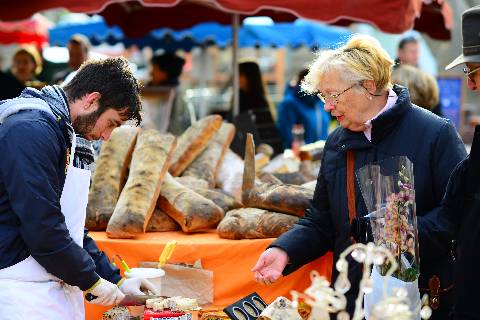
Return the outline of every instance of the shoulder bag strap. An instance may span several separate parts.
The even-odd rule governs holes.
[[[348,208],[350,224],[356,217],[356,205],[355,201],[356,197],[355,194],[354,173],[355,155],[353,150],[348,150],[346,156],[347,154],[347,190]]]

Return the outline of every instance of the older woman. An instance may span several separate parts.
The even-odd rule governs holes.
[[[335,262],[341,252],[351,244],[351,229],[348,204],[347,185],[351,183],[351,189],[355,190],[355,205],[350,210],[356,212],[357,218],[366,215],[367,211],[358,186],[354,179],[347,179],[347,153],[355,170],[367,164],[396,156],[407,156],[414,164],[416,207],[418,220],[421,267],[419,288],[428,288],[428,280],[434,275],[440,278],[440,307],[434,311],[432,319],[446,319],[451,307],[453,264],[451,253],[451,231],[449,225],[445,223],[440,210],[440,205],[450,174],[454,168],[466,155],[464,146],[452,124],[448,121],[412,104],[407,89],[391,83],[393,61],[374,38],[357,34],[343,47],[322,52],[310,68],[304,84],[305,91],[318,94],[325,102],[325,108],[341,125],[328,137],[313,199],[305,216],[289,231],[277,239],[261,256],[253,270],[257,280],[268,284],[278,279],[282,273],[286,275],[329,251],[333,251]],[[352,288],[347,294],[349,312],[353,310],[353,300],[357,295],[361,269],[360,265],[351,262],[349,272]],[[334,269],[332,283],[338,274]]]

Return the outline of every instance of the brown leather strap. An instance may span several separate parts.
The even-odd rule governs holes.
[[[350,224],[356,217],[355,189],[354,176],[354,171],[355,155],[353,150],[348,150],[346,156],[347,154],[347,196],[349,216]]]
[[[429,297],[429,306],[434,310],[438,309],[440,304],[440,294],[448,292],[453,289],[454,285],[453,284],[447,287],[442,289],[439,277],[435,275],[434,275],[429,279],[428,283],[429,289],[419,288],[419,291],[424,293],[428,293]]]

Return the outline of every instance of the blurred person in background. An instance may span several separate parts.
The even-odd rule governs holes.
[[[454,319],[478,319],[479,315],[477,291],[480,286],[480,279],[478,275],[478,267],[480,263],[480,258],[478,254],[478,249],[480,245],[480,125],[476,125],[475,131],[470,154],[455,170],[451,177],[444,200],[444,207],[450,220],[455,227],[456,250],[455,251],[456,259]],[[480,30],[480,5],[462,12],[462,54],[446,66],[446,70],[462,65],[466,78],[468,88],[473,91],[480,91],[480,39],[478,31]]]
[[[292,129],[295,124],[301,124],[304,129],[304,141],[306,144],[321,140],[325,140],[328,135],[328,129],[330,121],[330,114],[323,109],[324,103],[317,97],[304,92],[301,87],[301,83],[309,71],[306,67],[299,72],[295,80],[289,83],[286,88],[283,101],[279,104],[277,112],[277,127],[281,137],[284,149],[292,147]]]
[[[23,46],[18,49],[15,52],[12,59],[12,67],[11,72],[19,82],[26,86],[28,82],[38,81],[35,77],[42,71],[42,61],[39,53],[35,47],[31,46]]]
[[[173,89],[174,96],[172,101],[167,103],[170,103],[169,110],[164,110],[152,100],[146,100],[147,104],[145,109],[146,115],[145,125],[154,127],[163,132],[167,131],[176,135],[182,134],[191,124],[189,112],[184,99],[184,90],[181,85],[180,78],[185,63],[185,59],[173,53],[167,53],[157,54],[152,57],[151,62],[150,80],[144,90],[144,92],[149,92],[149,98],[153,93],[153,99],[155,96],[154,91],[159,94],[155,95],[159,98],[158,103],[163,100],[161,92],[166,91],[159,91],[154,87],[164,87],[165,90]]]
[[[419,59],[419,44],[417,39],[413,36],[409,36],[402,39],[399,43],[397,51],[397,58],[395,61],[396,65],[405,64],[411,65],[417,67]]]
[[[67,68],[63,70],[56,73],[53,77],[52,82],[56,84],[63,83],[69,75],[79,69],[80,67],[88,58],[91,45],[87,37],[81,34],[75,34],[70,38],[68,45],[69,59]],[[72,74],[69,78],[73,77]]]
[[[410,98],[413,103],[430,111],[439,116],[442,116],[438,85],[436,79],[431,75],[415,67],[406,64],[402,64],[393,70],[392,77],[393,82],[408,88],[410,94]]]
[[[151,69],[150,74],[151,78],[147,85],[154,86],[178,86],[180,82],[179,81],[185,62],[183,58],[173,53],[162,53],[164,54],[154,55],[151,60]]]
[[[16,50],[12,58],[12,67],[9,73],[0,71],[0,100],[13,98],[19,96],[22,91],[27,85],[27,84],[31,86],[36,79],[36,75],[40,73],[42,68],[42,64],[40,56],[37,50],[31,46],[23,46]]]
[[[441,216],[441,203],[450,174],[456,166],[466,155],[465,148],[452,123],[412,104],[406,88],[391,83],[391,75],[394,62],[374,38],[364,35],[355,35],[343,46],[336,49],[323,51],[311,66],[302,86],[307,92],[318,95],[325,103],[325,108],[341,125],[328,136],[324,149],[322,163],[313,198],[304,216],[288,231],[275,240],[261,256],[252,270],[257,281],[268,284],[333,250],[334,266],[343,251],[353,243],[352,236],[357,243],[369,241],[355,227],[360,219],[369,213],[360,193],[360,187],[355,178],[355,171],[366,165],[386,160],[396,156],[406,156],[413,164],[415,183],[415,201],[420,249],[420,276],[418,280],[419,291],[437,295],[438,308],[433,311],[432,320],[447,319],[452,310],[454,262],[451,255],[452,231]],[[362,274],[362,265],[351,260],[348,272],[351,288],[346,294],[348,311],[352,314]],[[332,276],[332,284],[336,281],[339,272],[334,268]],[[430,283],[439,284],[439,287],[431,287]],[[429,279],[439,279],[439,283]]]
[[[275,109],[269,99],[260,68],[257,62],[251,59],[246,59],[239,62],[239,114],[233,118],[233,107],[227,118],[233,121],[237,128],[237,133],[232,143],[232,150],[243,157],[245,144],[245,136],[247,132],[253,133],[255,144],[259,145],[263,143],[270,145],[274,150],[275,155],[283,151],[281,139],[274,122],[276,115]]]

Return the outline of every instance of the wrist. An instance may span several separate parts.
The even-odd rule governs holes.
[[[90,292],[96,288],[101,282],[101,278],[99,278],[90,288],[86,290],[86,292]]]
[[[117,283],[116,285],[119,287],[121,286],[126,279],[127,278],[121,278]]]

